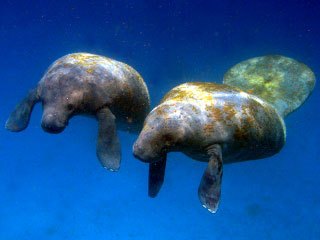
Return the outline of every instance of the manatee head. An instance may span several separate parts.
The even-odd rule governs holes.
[[[153,163],[151,162],[156,162],[165,157],[168,152],[172,151],[176,151],[183,142],[185,132],[181,124],[176,118],[172,117],[171,118],[158,108],[158,109],[152,111],[148,116],[145,121],[144,126],[140,134],[133,147],[133,152],[134,156],[144,162]]]
[[[43,79],[40,83],[38,89],[40,98],[42,99],[43,112],[41,124],[42,128],[47,132],[52,133],[58,133],[62,132],[67,125],[70,118],[74,115],[80,113],[87,112],[87,109],[90,109],[90,106],[84,105],[91,102],[84,99],[90,94],[87,94],[89,88],[83,84],[79,78],[81,74],[73,72],[66,73],[61,70],[60,71],[56,70],[54,73],[45,75]]]

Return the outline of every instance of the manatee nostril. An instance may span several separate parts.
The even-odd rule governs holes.
[[[44,123],[41,124],[41,125],[44,131],[48,132],[49,133],[59,133],[63,131],[65,127],[66,126],[60,126]]]

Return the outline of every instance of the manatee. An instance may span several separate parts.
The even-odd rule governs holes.
[[[149,179],[148,192],[150,197],[156,197],[164,181],[167,153],[172,152],[181,152],[195,160],[209,162],[204,172],[198,190],[198,196],[203,206],[213,213],[217,211],[219,205],[221,193],[221,185],[223,170],[223,163],[232,163],[269,157],[279,152],[286,142],[286,130],[283,118],[286,114],[302,103],[312,91],[315,81],[313,73],[304,65],[297,73],[306,70],[309,77],[293,78],[292,80],[302,82],[282,86],[282,82],[290,82],[286,78],[292,76],[286,71],[295,71],[294,67],[285,68],[277,65],[279,61],[283,61],[282,57],[274,56],[275,62],[271,62],[272,66],[266,67],[258,61],[255,67],[252,67],[246,75],[247,81],[251,81],[251,76],[257,78],[263,78],[266,71],[278,66],[276,79],[271,78],[251,86],[251,91],[244,91],[241,87],[246,82],[235,73],[230,81],[227,73],[225,80],[228,84],[197,82],[185,83],[174,88],[166,94],[159,104],[148,114],[141,132],[133,147],[133,153],[135,157],[149,164]],[[293,105],[288,96],[280,98],[286,91],[295,92],[290,88],[301,85],[306,85],[310,87],[297,90],[299,94]],[[272,94],[276,91],[278,95],[265,95],[261,97],[270,87],[278,85],[282,87],[273,88]],[[281,100],[281,104],[277,104],[276,98]],[[271,56],[261,57],[262,61]],[[235,68],[244,68],[239,65]],[[235,77],[241,79],[241,83]],[[271,84],[264,86],[260,84]],[[233,72],[233,67],[229,72]]]
[[[148,90],[146,85],[139,73],[126,64],[106,57],[87,53],[74,53],[62,57],[54,62],[48,69],[38,84],[36,88],[30,90],[26,97],[18,104],[8,119],[5,126],[8,130],[16,132],[22,131],[27,127],[33,107],[36,103],[41,102],[43,107],[43,113],[41,123],[43,130],[50,133],[59,133],[63,131],[68,124],[70,118],[78,114],[91,115],[97,119],[99,124],[97,146],[97,156],[103,167],[114,172],[119,169],[121,157],[120,144],[117,134],[117,129],[134,133],[138,133],[141,129],[145,118],[149,111],[150,103]]]

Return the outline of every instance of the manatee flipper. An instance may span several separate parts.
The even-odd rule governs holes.
[[[208,153],[210,157],[207,167],[202,177],[200,185],[198,189],[198,195],[203,207],[207,208],[210,212],[214,213],[217,211],[220,199],[221,191],[221,183],[223,171],[222,172],[223,166],[221,149],[220,145],[214,145],[209,148]]]
[[[164,179],[166,164],[166,156],[159,161],[152,163],[149,164],[149,170],[148,189],[148,195],[151,197],[156,197],[162,186]]]
[[[5,128],[11,131],[18,132],[24,130],[28,125],[33,108],[36,103],[40,101],[38,93],[37,88],[34,89],[30,90],[26,97],[16,106],[14,110],[10,115],[7,121],[6,120]]]
[[[97,154],[98,158],[103,166],[105,168],[111,171],[116,171],[120,169],[121,150],[120,143],[117,135],[116,128],[115,117],[112,113],[108,108],[103,108],[97,113],[97,117],[99,124],[98,136],[97,145]]]

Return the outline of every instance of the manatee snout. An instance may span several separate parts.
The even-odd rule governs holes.
[[[147,154],[145,152],[144,148],[141,143],[137,140],[134,144],[133,147],[133,153],[134,157],[144,162],[149,162],[149,160]]]
[[[142,161],[142,162],[151,163],[159,161],[162,157],[156,150],[154,144],[153,144],[143,135],[143,131],[140,136],[136,142],[134,143],[133,150],[133,155],[138,159]]]
[[[42,118],[41,125],[41,126],[43,129],[45,131],[49,133],[60,133],[64,130],[67,125],[67,123],[66,119],[60,116],[56,113],[45,113]]]

